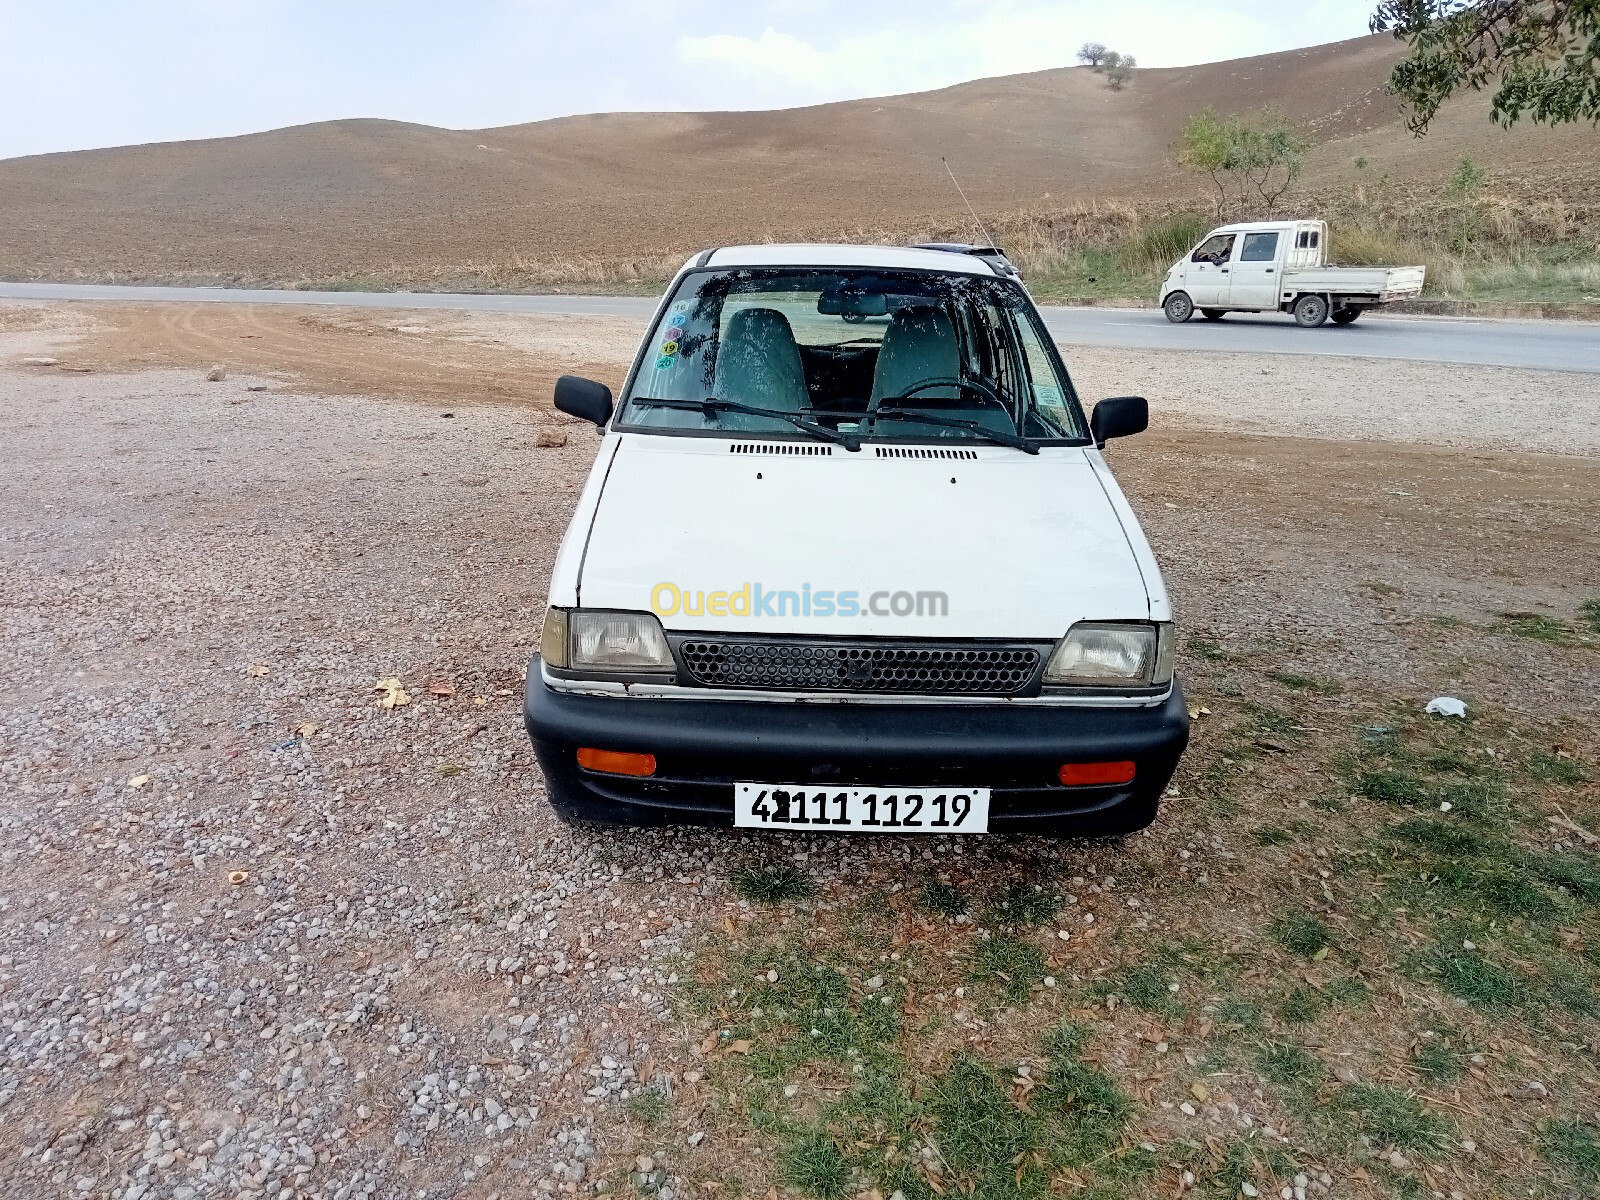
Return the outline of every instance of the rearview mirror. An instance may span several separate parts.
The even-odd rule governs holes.
[[[882,292],[873,292],[855,288],[840,288],[820,293],[817,308],[819,315],[861,318],[886,315],[888,311],[888,296]]]
[[[1148,404],[1144,397],[1123,396],[1107,398],[1096,404],[1091,415],[1091,432],[1097,447],[1103,447],[1108,439],[1140,433],[1148,429]]]
[[[603,384],[582,377],[572,376],[561,376],[556,383],[554,393],[554,406],[560,411],[590,422],[603,429],[610,418],[613,410],[613,395],[609,388]]]

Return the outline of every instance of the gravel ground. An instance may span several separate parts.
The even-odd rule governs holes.
[[[520,674],[537,637],[551,558],[596,441],[578,426],[565,447],[537,447],[548,412],[509,404],[458,407],[249,391],[253,377],[204,384],[195,370],[83,375],[0,370],[8,465],[0,484],[0,730],[0,1194],[11,1196],[502,1196],[586,1191],[634,1154],[618,1112],[642,1085],[695,1095],[696,1063],[666,1015],[674,968],[697,931],[750,918],[727,884],[733,864],[779,853],[834,881],[912,879],[962,856],[995,861],[1030,853],[1026,841],[766,840],[706,831],[572,835],[550,816],[520,724]],[[1119,451],[1119,468],[1164,557],[1188,628],[1243,643],[1253,623],[1277,624],[1299,668],[1384,675],[1402,693],[1456,684],[1530,703],[1579,692],[1589,659],[1460,629],[1443,635],[1414,621],[1418,608],[1530,601],[1560,611],[1600,589],[1591,543],[1596,474],[1585,460],[1398,456],[1381,447],[1343,448],[1316,477],[1317,443],[1157,439]],[[655,1149],[665,1200],[680,1190],[681,1141]],[[0,361],[55,343],[40,332],[0,337]],[[376,683],[399,678],[410,702],[384,710]],[[1529,662],[1539,671],[1533,691],[1514,683]],[[1184,844],[1181,811],[1161,836]],[[1113,850],[1069,851],[1090,864]]]
[[[1135,394],[1149,398],[1154,428],[1180,427],[1343,440],[1364,440],[1589,456],[1600,455],[1600,405],[1593,376],[1578,373],[1372,359],[1292,358],[1282,356],[1171,351],[1130,352],[1098,348],[1063,346],[1063,352],[1086,407],[1101,396]]]
[[[611,863],[575,847],[548,815],[520,726],[520,673],[539,626],[554,539],[593,445],[586,434],[565,449],[535,449],[525,435],[533,416],[495,408],[456,413],[354,400],[251,396],[243,379],[215,385],[159,371],[113,381],[0,375],[13,463],[4,483],[4,800],[0,821],[0,1194],[155,1196],[480,1194],[480,1175],[516,1193],[576,1189],[596,1148],[590,1126],[647,1075],[685,897],[717,890],[696,858],[618,842]],[[411,703],[385,712],[372,685],[387,675],[405,679]]]

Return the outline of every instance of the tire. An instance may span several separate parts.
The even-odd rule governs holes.
[[[1293,305],[1292,313],[1296,323],[1305,328],[1314,328],[1323,324],[1329,317],[1329,305],[1325,298],[1319,295],[1307,294],[1299,297]]]
[[[1215,321],[1222,319],[1225,314],[1226,310],[1211,308],[1204,308],[1200,310],[1202,315],[1206,320]]]
[[[1331,321],[1337,325],[1347,325],[1353,323],[1361,314],[1364,310],[1359,306],[1341,306],[1335,308],[1330,315]]]
[[[1191,318],[1195,310],[1192,300],[1186,292],[1177,291],[1168,295],[1163,304],[1163,310],[1168,320],[1173,323],[1184,323]]]

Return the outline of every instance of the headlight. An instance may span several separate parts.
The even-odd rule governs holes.
[[[548,612],[541,642],[541,654],[546,664],[557,669],[622,673],[637,672],[673,672],[675,664],[661,624],[654,615],[647,613],[552,609]]]
[[[1171,681],[1173,670],[1173,640],[1171,624],[1083,622],[1075,625],[1055,648],[1042,680],[1045,685],[1085,687],[1148,687],[1164,685]]]

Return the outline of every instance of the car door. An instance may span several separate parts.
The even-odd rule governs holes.
[[[1211,236],[1192,252],[1185,274],[1185,288],[1197,308],[1224,307],[1229,303],[1228,294],[1229,273],[1235,235],[1218,233]]]
[[[1278,266],[1280,232],[1276,231],[1245,232],[1230,274],[1228,307],[1276,310],[1281,276]]]

